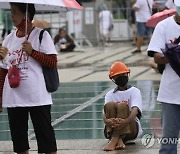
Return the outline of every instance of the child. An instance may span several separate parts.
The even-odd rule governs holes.
[[[138,137],[142,134],[142,130],[141,125],[139,121],[141,117],[142,107],[142,99],[141,95],[140,90],[135,87],[128,85],[128,80],[130,71],[124,63],[117,61],[115,62],[114,62],[110,69],[109,76],[109,77],[117,86],[116,88],[109,91],[105,96],[105,102],[103,112],[103,119],[105,124],[105,128],[104,133],[106,138],[110,139],[109,143],[105,146],[103,150],[106,151],[111,151],[116,150],[125,149],[125,143],[126,141],[134,139]]]

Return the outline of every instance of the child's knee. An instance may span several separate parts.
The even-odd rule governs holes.
[[[121,103],[117,103],[117,106],[118,110],[129,110],[129,107],[127,103],[125,102],[119,102]]]
[[[115,109],[113,108],[117,105],[113,102],[109,102],[104,105],[104,109],[110,109],[108,110]]]

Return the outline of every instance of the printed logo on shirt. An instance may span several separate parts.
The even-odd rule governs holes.
[[[124,100],[119,102],[114,103],[117,105],[121,103],[126,103],[128,105],[130,101],[128,98],[128,101]]]

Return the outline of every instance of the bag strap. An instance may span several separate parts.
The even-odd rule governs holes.
[[[41,30],[39,36],[39,40],[40,44],[41,44],[43,36],[43,34],[45,30]]]
[[[150,1],[146,0],[147,2],[150,13],[152,16],[152,8],[151,10],[149,2]]]

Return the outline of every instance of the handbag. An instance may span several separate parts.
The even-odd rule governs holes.
[[[58,67],[54,68],[50,68],[43,66],[42,65],[42,70],[44,77],[45,82],[47,91],[53,93],[51,92],[55,92],[58,88],[60,83],[59,80],[59,76],[57,68]],[[45,30],[41,30],[39,37],[39,41],[41,45],[41,43],[42,39],[44,31]]]
[[[107,30],[112,31],[114,27],[114,25],[113,24],[110,24],[109,29]]]
[[[16,65],[13,65],[9,68],[8,73],[8,78],[9,84],[11,88],[15,88],[19,86],[20,82],[20,74],[19,70]]]
[[[17,65],[12,65],[8,70],[8,81],[11,88],[17,88],[19,86],[20,82],[20,72],[18,67],[17,67],[19,64],[23,53],[22,51]]]
[[[59,85],[59,77],[58,73],[57,68],[50,68],[42,66],[42,69],[43,73],[46,86],[47,91],[50,92],[54,92],[58,89]]]

